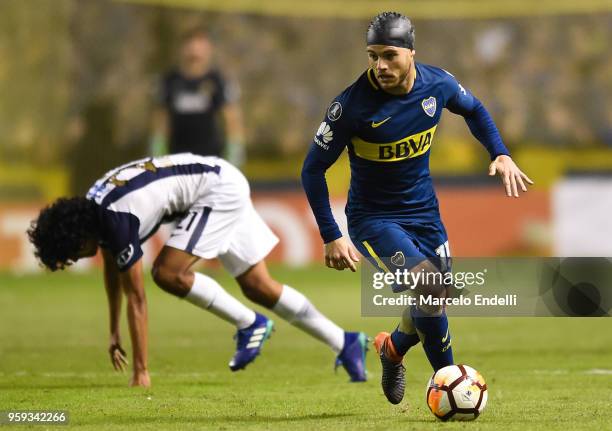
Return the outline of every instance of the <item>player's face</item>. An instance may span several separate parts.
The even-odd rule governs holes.
[[[204,67],[208,65],[212,54],[212,47],[210,42],[206,37],[198,36],[199,37],[194,37],[186,41],[183,47],[182,54],[182,60],[184,65],[190,68],[199,66]]]
[[[94,239],[88,239],[83,245],[79,251],[78,254],[77,259],[79,258],[92,257],[97,253],[98,246],[98,242]]]
[[[391,90],[404,85],[408,78],[413,65],[415,51],[410,49],[383,45],[368,45],[367,50],[369,61],[369,67],[374,70],[378,81],[383,90]]]

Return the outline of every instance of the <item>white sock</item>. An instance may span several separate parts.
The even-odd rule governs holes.
[[[311,302],[301,293],[287,285],[283,285],[283,290],[278,301],[272,309],[277,314],[290,323],[330,346],[334,352],[340,353],[344,345],[344,330],[331,321],[317,310]]]
[[[233,324],[239,329],[243,329],[254,323],[256,316],[255,312],[244,305],[228,293],[213,279],[203,274],[195,272],[194,282],[190,291],[184,298],[189,302],[212,313],[226,321]]]

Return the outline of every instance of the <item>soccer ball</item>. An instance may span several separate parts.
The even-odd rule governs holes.
[[[442,368],[433,374],[429,381],[426,392],[426,396],[428,407],[435,416],[442,421],[453,420],[468,421],[476,419],[483,411],[486,405],[488,396],[486,383],[481,374],[471,367],[466,365],[452,365]]]

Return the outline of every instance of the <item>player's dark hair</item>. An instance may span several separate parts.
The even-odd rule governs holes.
[[[193,39],[200,39],[198,38],[206,39],[210,39],[210,33],[205,27],[201,26],[197,26],[192,28],[184,33],[181,38],[182,42],[185,43],[190,41]]]
[[[52,271],[65,268],[77,260],[79,251],[83,248],[87,240],[99,238],[99,225],[95,203],[83,197],[73,197],[71,198],[60,198],[50,205],[42,209],[37,219],[33,221],[27,232],[30,242],[35,246],[35,255],[46,267]]]
[[[414,49],[415,34],[414,27],[409,18],[397,12],[382,12],[375,17],[370,23],[367,30],[366,37],[367,45],[385,45],[394,46],[411,49]]]

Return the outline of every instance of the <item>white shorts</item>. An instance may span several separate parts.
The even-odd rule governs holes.
[[[248,183],[240,171],[229,163],[223,163],[221,169],[219,183],[214,186],[210,192],[200,197],[190,208],[189,212],[176,226],[165,245],[182,250],[204,259],[219,258],[226,269],[235,277],[244,273],[252,266],[265,258],[276,245],[280,241],[255,210],[251,201]]]

